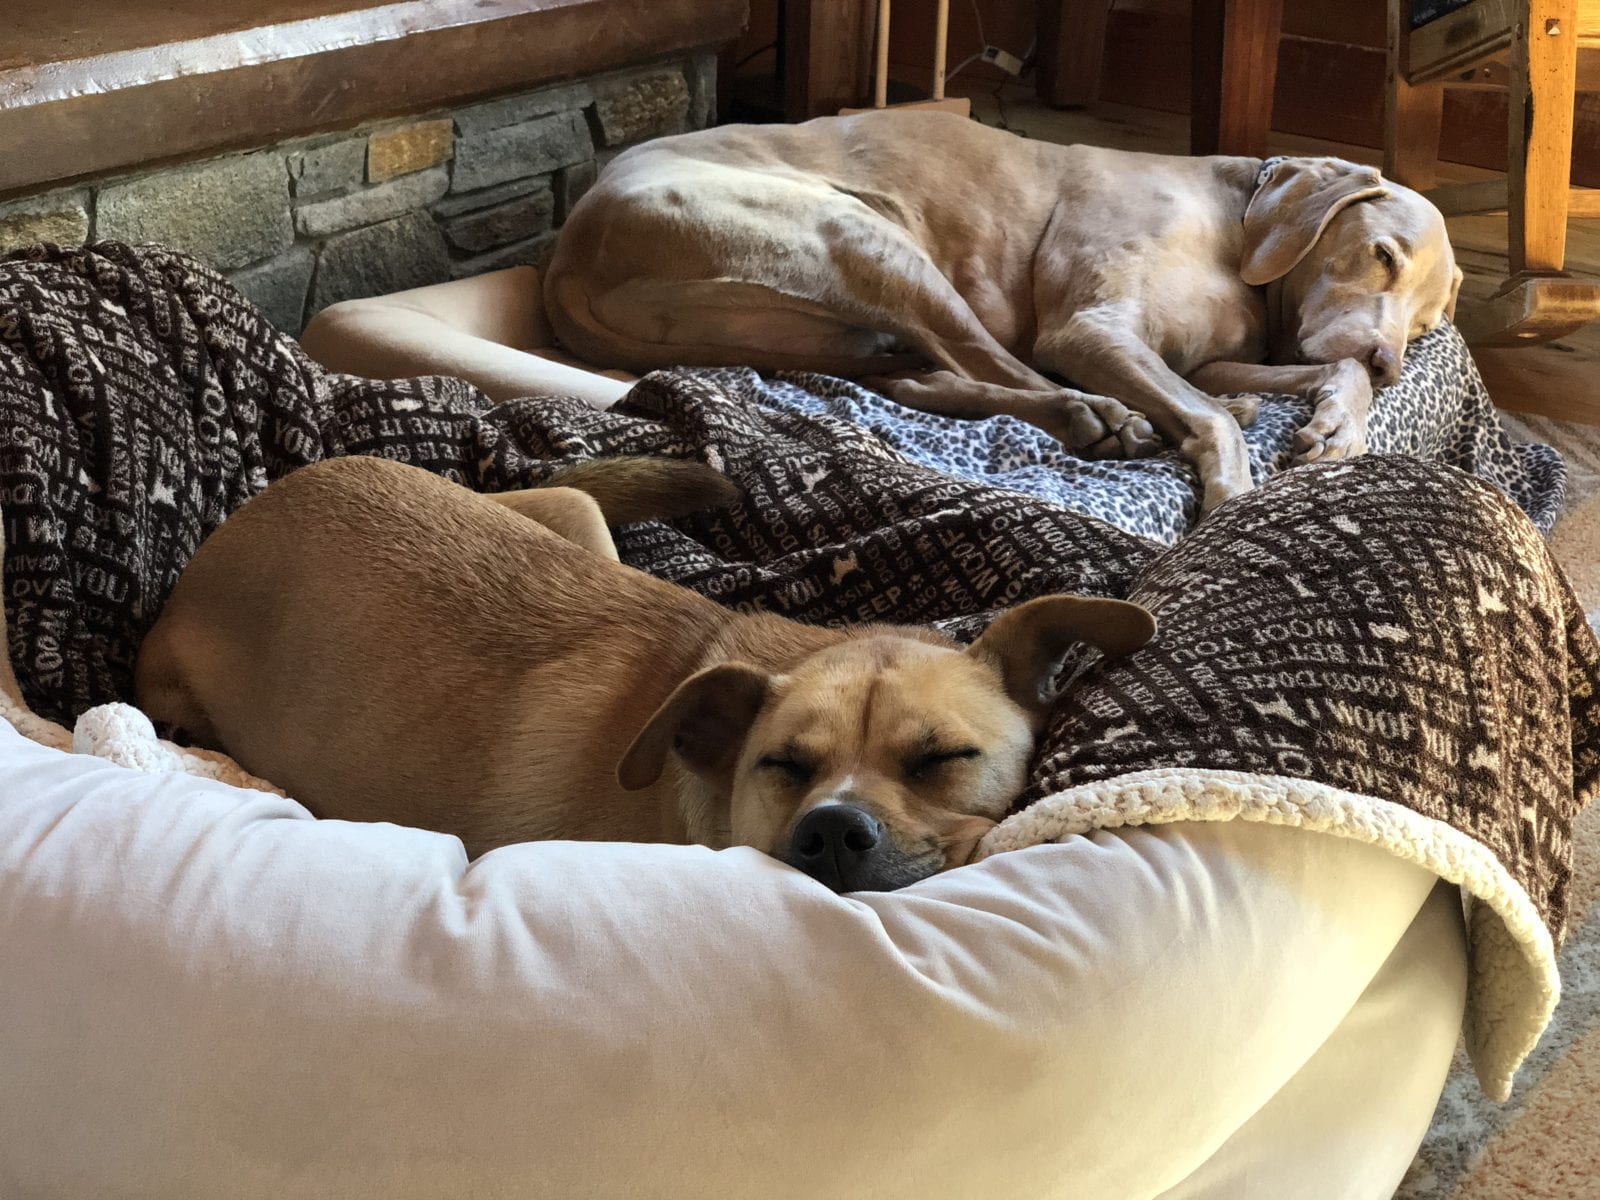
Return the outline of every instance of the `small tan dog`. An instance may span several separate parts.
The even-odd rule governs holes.
[[[250,501],[203,542],[140,651],[136,680],[140,707],[284,788],[322,817],[396,821],[460,835],[472,856],[507,843],[552,837],[758,846],[839,890],[889,890],[964,861],[1021,790],[1056,668],[1077,640],[1120,656],[1153,636],[1154,618],[1134,603],[1072,596],[1043,597],[1005,613],[968,649],[929,629],[869,626],[833,631],[767,615],[743,616],[620,563],[606,526],[726,502],[730,484],[703,466],[660,460],[601,460],[557,477],[558,486],[489,496],[387,460],[350,456],[298,470]]]
[[[1407,343],[1452,314],[1461,280],[1441,213],[1419,193],[1383,179],[1375,169],[1333,158],[1187,158],[1027,140],[948,113],[893,109],[790,125],[729,126],[654,140],[620,154],[572,210],[543,281],[546,309],[562,345],[592,362],[639,371],[668,366],[746,366],[870,378],[921,364],[932,372],[875,383],[903,404],[956,417],[1019,416],[1091,456],[1143,455],[1160,448],[1157,432],[1198,466],[1208,510],[1253,486],[1241,426],[1255,416],[1254,400],[1218,401],[1229,393],[1286,393],[1311,399],[1315,413],[1296,439],[1297,458],[1308,461],[1363,453],[1373,388],[1396,382]]]

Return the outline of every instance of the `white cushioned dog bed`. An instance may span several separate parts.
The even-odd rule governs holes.
[[[164,748],[137,714],[116,705],[84,711],[75,736],[4,704],[0,721],[0,1196],[537,1196],[1310,1198],[1390,1196],[1425,1131],[1460,1032],[1468,965],[1458,893],[1396,849],[1272,824],[1295,813],[1056,835],[891,894],[842,896],[749,849],[550,843],[508,847],[469,864],[453,838],[392,826],[316,821],[289,799],[233,784],[229,763]],[[83,712],[83,697],[125,694],[131,646],[197,539],[273,475],[321,453],[449,452],[445,474],[498,469],[518,436],[539,440],[540,405],[508,409],[499,427],[480,420],[463,384],[423,379],[381,390],[317,371],[215,276],[173,255],[114,247],[12,260],[24,357],[10,380],[0,370],[0,410],[50,425],[29,445],[61,446],[62,488],[7,492],[14,658],[40,710]],[[106,324],[147,353],[110,361],[115,389],[60,348],[103,344]],[[737,405],[685,395],[681,413],[735,433]],[[1534,1018],[1521,1011],[1489,1078],[1506,1085]],[[38,297],[90,288],[104,301],[73,310],[74,330]],[[61,569],[84,531],[101,553],[96,574]],[[564,445],[613,436],[562,408]],[[491,371],[547,370],[504,344]],[[56,458],[26,455],[9,469],[30,484]],[[1238,815],[1225,788],[1192,812]],[[1553,612],[1548,577],[1516,584]],[[1085,742],[1109,751],[1129,741],[1121,728]],[[466,337],[462,374],[487,351]],[[408,436],[393,445],[367,435],[392,426]],[[857,467],[893,460],[874,444]]]
[[[454,838],[388,825],[316,821],[289,799],[168,770],[154,774],[38,745],[0,724],[0,1193],[7,1196],[764,1197],[1309,1197],[1390,1195],[1425,1130],[1457,1037],[1466,974],[1457,902],[1428,872],[1359,843],[1239,821],[1129,829],[996,856],[896,893],[842,897],[754,850],[546,842],[498,850],[469,865]],[[129,710],[99,709],[80,720],[80,742],[115,758],[154,762],[155,743]],[[1359,915],[1338,902],[1355,883],[1364,899]],[[19,716],[35,735],[60,741],[65,733]]]

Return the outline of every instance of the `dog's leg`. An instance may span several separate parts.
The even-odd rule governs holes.
[[[891,331],[943,369],[925,375],[886,382],[885,392],[900,403],[949,416],[974,419],[1003,414],[1015,416],[1046,430],[1070,449],[1100,456],[1142,456],[1161,448],[1149,421],[1116,398],[1056,386],[1002,347],[947,278],[899,226],[874,218],[835,221],[831,231],[831,262],[840,269],[830,278],[850,284],[843,311],[867,301],[861,316],[873,327]]]
[[[220,751],[224,748],[214,726],[189,685],[194,671],[214,668],[219,656],[204,634],[164,614],[146,636],[139,649],[135,671],[135,693],[138,706],[153,722],[182,732],[193,746]]]
[[[486,498],[546,527],[564,539],[613,561],[620,561],[618,552],[600,507],[593,497],[574,488],[549,487],[498,493],[484,493]]]
[[[1311,419],[1296,435],[1294,446],[1296,463],[1348,457],[1365,453],[1367,421],[1373,399],[1370,373],[1355,360],[1347,359],[1332,364],[1276,365],[1217,362],[1201,367],[1189,376],[1191,382],[1208,393],[1257,392],[1286,394],[1310,399],[1315,407]]]
[[[1253,486],[1240,422],[1223,405],[1181,377],[1137,335],[1127,313],[1108,309],[1089,309],[1074,314],[1064,322],[1041,333],[1035,345],[1035,361],[1081,385],[1142,411],[1199,471],[1202,485],[1202,510],[1209,511]]]
[[[921,410],[963,419],[980,419],[997,415],[1009,415],[1031,423],[1058,439],[1069,449],[1093,458],[1137,458],[1159,453],[1163,443],[1147,420],[1114,399],[1054,386],[1041,390],[1004,387],[967,379],[947,370],[865,382],[898,402]]]

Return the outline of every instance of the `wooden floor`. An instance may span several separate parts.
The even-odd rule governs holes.
[[[1536,347],[1480,351],[1475,356],[1493,397],[1502,408],[1600,425],[1600,322],[1562,341]],[[974,113],[987,124],[1004,126],[1027,136],[1060,143],[1078,142],[1161,153],[1187,153],[1188,121],[1187,116],[1099,103],[1088,110],[1052,110],[1038,103],[1025,88],[1007,89],[1001,96],[987,91],[972,91]],[[1505,248],[1506,220],[1502,215],[1453,218],[1449,223],[1453,245],[1466,276],[1463,296],[1486,298],[1504,279],[1507,271]],[[1600,279],[1600,219],[1571,221],[1567,257],[1568,270],[1579,277]],[[1381,151],[1275,133],[1272,148],[1277,153],[1332,154],[1375,165],[1381,162]],[[1494,178],[1491,172],[1446,164],[1440,172],[1451,182]]]

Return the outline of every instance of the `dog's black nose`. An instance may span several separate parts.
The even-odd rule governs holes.
[[[870,862],[884,844],[885,836],[881,822],[862,809],[849,804],[828,804],[810,810],[797,825],[791,839],[791,863],[823,883],[838,890],[851,890],[871,875]]]
[[[1397,381],[1400,371],[1400,361],[1395,352],[1386,346],[1378,346],[1373,349],[1368,359],[1368,369],[1374,383],[1380,387],[1390,386]]]

